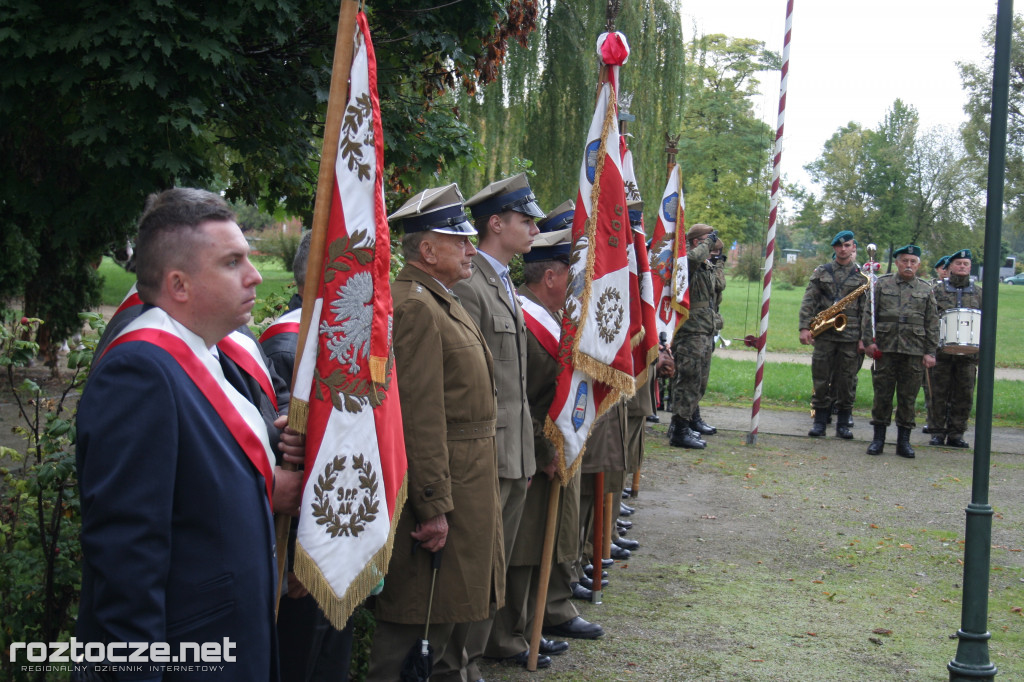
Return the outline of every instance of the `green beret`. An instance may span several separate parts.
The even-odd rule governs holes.
[[[837,233],[833,238],[830,245],[834,247],[840,244],[854,239],[854,233],[849,230],[844,230]]]
[[[893,252],[893,257],[895,258],[901,255],[906,254],[912,255],[920,258],[921,254],[921,249],[917,246],[912,244],[901,247],[897,249]]]
[[[950,264],[955,260],[959,259],[963,259],[972,260],[972,254],[970,249],[962,249],[947,257]]]
[[[944,268],[948,265],[951,256],[943,256],[937,260],[934,266],[935,269]]]

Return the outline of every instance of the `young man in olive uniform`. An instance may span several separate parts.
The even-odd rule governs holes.
[[[800,343],[813,346],[811,370],[813,384],[812,405],[814,412],[814,421],[808,436],[824,437],[831,412],[834,395],[837,405],[836,437],[851,439],[852,410],[855,398],[857,373],[862,363],[862,356],[857,352],[860,338],[860,319],[868,297],[860,294],[841,311],[846,317],[845,327],[840,331],[833,325],[828,326],[815,338],[811,329],[813,318],[851,294],[867,282],[855,260],[856,244],[853,231],[845,230],[836,234],[831,242],[835,260],[817,267],[811,276],[805,291],[799,315]]]
[[[920,263],[921,249],[914,244],[894,250],[897,272],[880,276],[876,282],[874,327],[877,341],[872,340],[871,305],[865,306],[861,322],[861,333],[867,355],[874,357],[879,349],[882,355],[875,363],[872,373],[874,400],[871,423],[874,427],[874,437],[867,449],[867,455],[882,455],[887,427],[892,417],[894,391],[896,395],[897,455],[911,459],[916,455],[908,440],[915,423],[915,401],[921,385],[924,369],[934,367],[936,360],[934,354],[938,344],[938,315],[932,287],[916,276]]]
[[[929,421],[930,445],[946,445],[965,449],[971,446],[963,438],[973,402],[973,396],[979,358],[978,353],[959,355],[943,352],[941,348],[936,356],[936,365],[930,370]],[[962,249],[948,257],[949,277],[935,284],[934,293],[940,315],[950,308],[970,308],[980,310],[982,306],[982,290],[970,277],[972,255],[970,249]]]

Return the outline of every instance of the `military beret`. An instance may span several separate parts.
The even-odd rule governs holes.
[[[946,257],[951,265],[954,260],[963,259],[972,260],[972,254],[970,249],[962,249]]]
[[[694,239],[702,238],[714,231],[714,228],[709,225],[697,223],[687,231],[686,236],[687,241],[690,241]]]
[[[837,233],[833,238],[830,245],[834,247],[838,245],[854,239],[854,233],[849,230],[844,230]]]
[[[465,214],[462,195],[456,183],[452,183],[443,187],[426,189],[410,198],[396,211],[388,217],[389,222],[398,223],[406,234],[428,230],[442,233],[460,235],[475,235],[477,232]]]
[[[934,266],[935,269],[944,268],[948,265],[951,256],[941,256],[936,262]]]
[[[536,203],[536,198],[531,189],[525,173],[520,173],[514,176],[493,182],[478,192],[465,202],[466,207],[470,209],[474,218],[479,218],[502,213],[508,211],[516,211],[537,219],[544,218],[545,214]]]
[[[524,262],[534,262],[548,260],[561,259],[567,261],[572,249],[571,236],[575,205],[573,201],[569,200],[564,202],[546,215],[537,225],[541,232],[534,240],[530,251],[522,255]]]
[[[901,255],[907,254],[915,256],[919,258],[921,255],[921,249],[917,246],[912,244],[901,247],[897,249],[893,252],[893,258],[897,257]]]

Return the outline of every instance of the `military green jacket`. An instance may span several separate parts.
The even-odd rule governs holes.
[[[687,258],[689,273],[689,319],[679,329],[677,333],[688,334],[715,334],[716,314],[714,307],[716,296],[716,281],[713,266],[707,262],[710,252],[710,245],[706,239],[694,249],[688,249]]]
[[[876,342],[882,353],[899,353],[917,355],[934,354],[938,344],[939,319],[937,307],[932,289],[927,283],[917,277],[907,282],[894,273],[879,276],[875,285],[875,310]],[[862,306],[864,311],[861,320],[861,338],[866,346],[872,342],[871,308],[869,303]]]
[[[828,308],[868,281],[861,273],[856,261],[852,260],[845,266],[832,262],[818,266],[811,275],[805,292],[799,314],[799,329],[810,329],[814,316]],[[860,321],[865,308],[870,308],[869,293],[865,291],[845,307],[841,312],[848,318],[844,331],[838,332],[833,329],[822,333],[828,339],[841,342],[856,342],[860,337]]]

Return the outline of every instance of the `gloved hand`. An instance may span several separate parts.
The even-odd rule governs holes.
[[[719,239],[718,235],[717,230],[713,230],[712,232],[708,234],[707,239],[709,245],[715,244]]]

